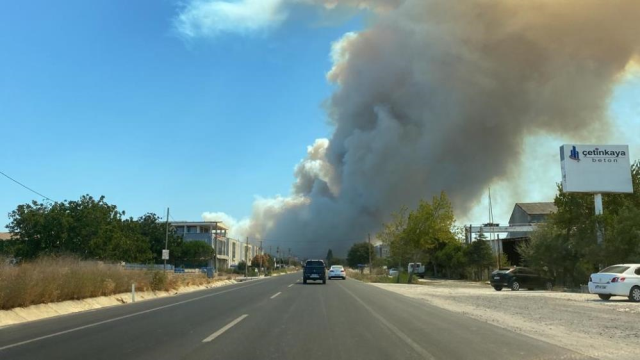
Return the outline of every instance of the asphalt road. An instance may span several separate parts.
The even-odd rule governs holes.
[[[304,285],[299,281],[302,273],[297,273],[181,295],[63,316],[7,327],[0,329],[0,359],[118,359],[312,359],[552,359],[576,359],[585,357],[562,348],[445,310],[353,280],[333,280],[324,285],[320,283]]]

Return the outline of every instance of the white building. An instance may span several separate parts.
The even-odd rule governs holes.
[[[254,256],[258,254],[258,248],[252,244],[246,244],[245,242],[227,237],[228,228],[221,222],[215,221],[204,221],[198,222],[180,221],[170,223],[175,229],[177,234],[182,236],[185,241],[203,241],[213,247],[215,251],[216,264],[214,265],[212,260],[210,265],[214,266],[218,269],[225,269],[236,265],[241,261],[245,260],[249,263]]]

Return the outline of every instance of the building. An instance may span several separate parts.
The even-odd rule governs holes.
[[[538,202],[534,203],[516,203],[510,217],[508,226],[497,224],[465,225],[465,240],[468,244],[474,241],[474,234],[476,235],[475,240],[480,232],[484,233],[495,254],[502,252],[506,254],[509,261],[512,265],[522,265],[522,258],[518,251],[518,243],[529,241],[531,233],[536,229],[538,225],[547,221],[549,215],[557,211],[556,205],[552,202]]]
[[[556,212],[557,208],[553,202],[537,202],[535,203],[516,203],[509,220],[509,225],[511,226],[535,224],[544,223],[549,215]],[[506,238],[511,238],[528,237],[528,233],[520,232],[509,232]]]
[[[245,243],[239,240],[227,237],[228,228],[222,222],[214,221],[203,221],[199,222],[181,221],[169,223],[175,230],[177,234],[182,236],[185,241],[204,241],[215,249],[215,265],[213,259],[209,266],[213,266],[217,269],[226,269],[235,266],[241,261],[247,259],[248,263],[259,252],[255,245]]]
[[[556,212],[557,208],[553,202],[537,202],[535,203],[516,203],[510,217],[509,224],[510,227],[516,227],[520,225],[532,225],[545,223],[549,215]],[[529,241],[531,232],[511,231],[507,233],[506,238],[502,239],[500,246],[502,250],[513,265],[522,265],[522,259],[520,254],[517,249],[518,243]]]

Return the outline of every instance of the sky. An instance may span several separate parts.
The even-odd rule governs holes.
[[[176,1],[101,1],[38,1],[5,3],[0,14],[0,125],[3,135],[0,171],[54,200],[77,199],[83,194],[106,195],[106,200],[135,217],[147,212],[164,213],[169,206],[172,218],[178,220],[200,220],[202,212],[223,211],[237,218],[248,217],[255,197],[288,193],[293,179],[293,168],[306,153],[306,146],[319,137],[327,137],[330,131],[322,105],[333,89],[324,76],[331,66],[330,45],[344,33],[362,28],[362,17],[356,16],[326,24],[312,8],[302,8],[277,29],[259,29],[251,34],[227,33],[213,37],[187,37],[177,28],[176,19],[185,6]],[[42,198],[0,176],[0,226],[9,222],[7,214],[18,205]]]
[[[335,89],[326,77],[332,66],[331,45],[348,33],[366,28],[369,9],[335,12],[308,4],[322,0],[239,0],[231,2],[211,0],[137,0],[55,1],[6,2],[0,15],[0,121],[3,149],[0,156],[0,171],[55,201],[78,199],[82,195],[102,196],[134,218],[148,212],[163,214],[170,206],[172,219],[197,221],[206,213],[229,221],[250,217],[255,199],[290,194],[295,166],[307,155],[307,146],[333,133],[323,105]],[[506,223],[514,202],[551,201],[560,175],[558,148],[565,140],[532,134],[524,145],[524,152],[538,153],[536,166],[519,169],[530,182],[516,199],[513,192],[500,191],[508,184],[491,184],[497,222]],[[614,143],[631,144],[631,158],[639,158],[640,78],[638,69],[631,69],[620,80],[610,101],[609,113],[616,128]],[[43,198],[0,176],[0,227],[9,221],[7,214],[21,204]],[[458,214],[462,223],[488,221],[486,196],[471,200],[476,207],[468,214]]]

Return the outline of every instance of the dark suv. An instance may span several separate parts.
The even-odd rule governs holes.
[[[308,280],[318,281],[322,281],[323,284],[326,284],[326,271],[325,264],[323,260],[307,260],[304,267],[303,274],[303,283],[306,284]]]
[[[546,277],[542,276],[530,269],[522,267],[518,267],[514,268],[497,270],[492,273],[490,279],[491,286],[497,291],[501,291],[505,287],[507,287],[514,291],[517,291],[521,289],[530,289],[528,290],[541,289],[552,290],[553,286],[553,281]]]

